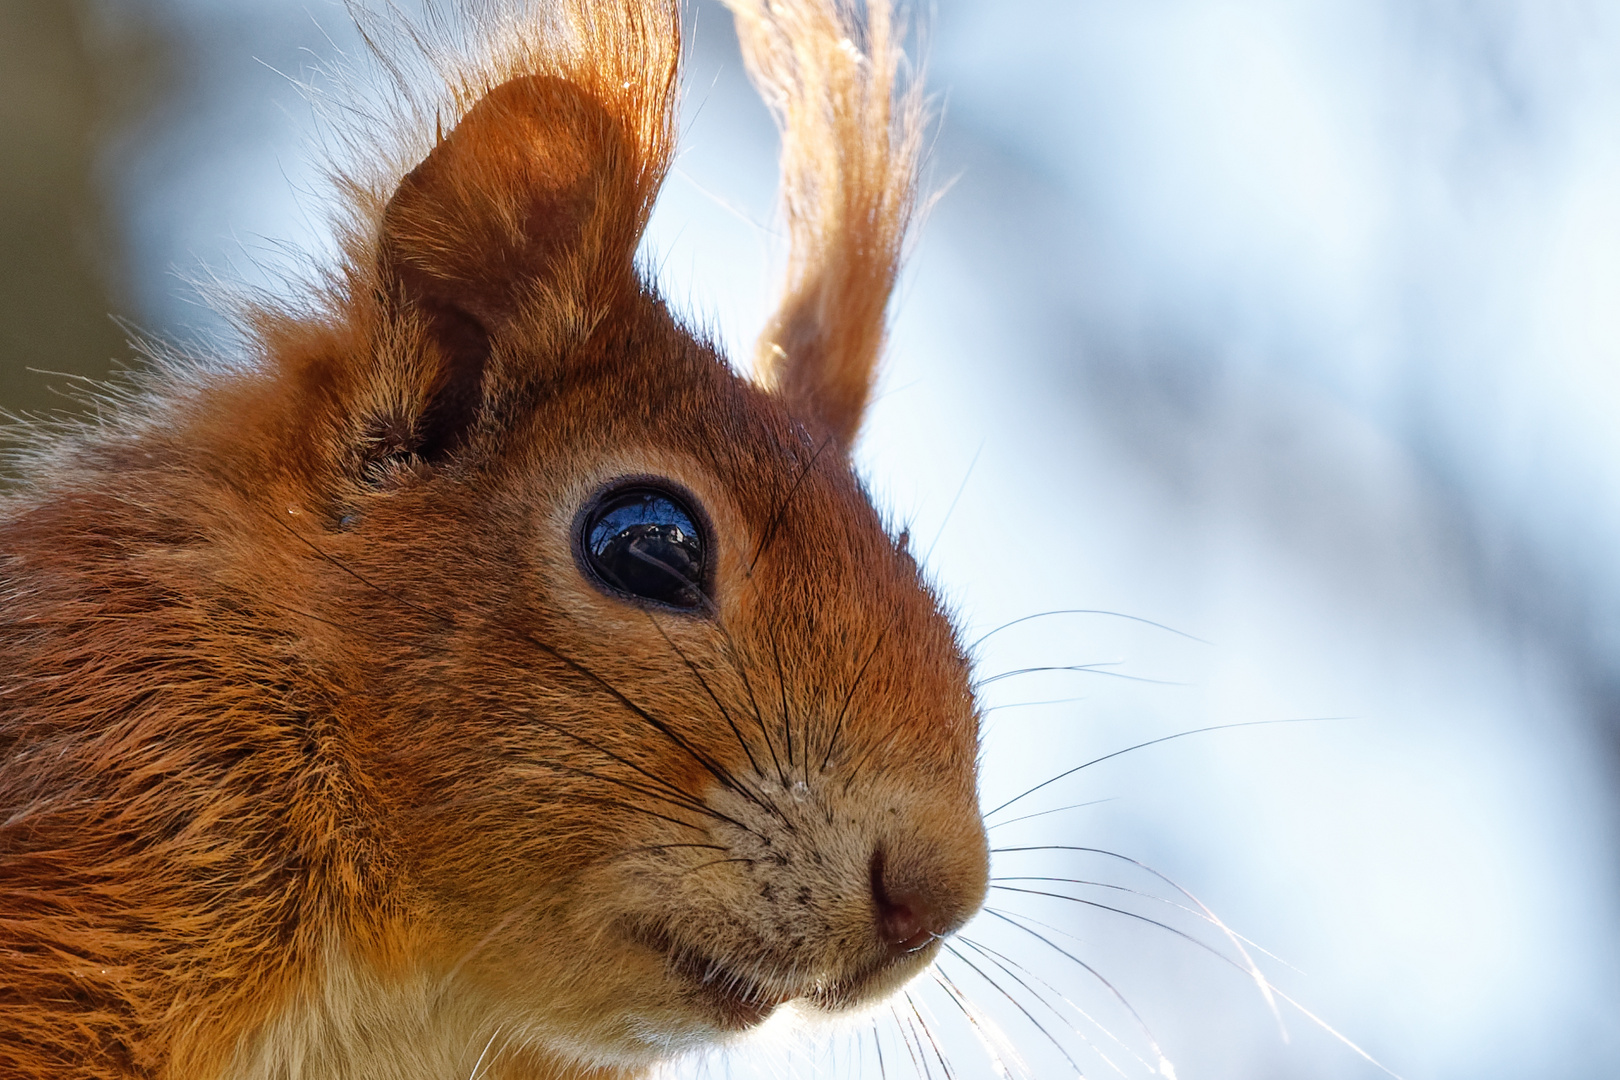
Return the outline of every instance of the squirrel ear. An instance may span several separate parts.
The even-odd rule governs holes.
[[[734,12],[747,70],[774,112],[781,134],[781,198],[790,237],[788,272],[779,307],[757,343],[755,377],[807,420],[819,422],[847,451],[858,433],[885,342],[887,305],[900,267],[906,233],[913,215],[924,112],[919,85],[899,78],[903,56],[889,0],[870,0],[861,19],[856,6],[836,0],[723,0]]]
[[[582,88],[556,75],[527,75],[500,84],[481,99],[400,184],[386,206],[382,220],[379,267],[390,306],[416,321],[438,354],[438,374],[418,438],[424,456],[455,446],[476,418],[485,396],[485,371],[492,348],[538,292],[589,288],[596,299],[634,283],[633,257],[646,216],[644,179],[621,122]]]

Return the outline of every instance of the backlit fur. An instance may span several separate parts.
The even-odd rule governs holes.
[[[914,212],[923,117],[919,83],[902,88],[901,30],[886,2],[866,4],[863,22],[854,0],[724,0],[734,12],[748,70],[777,119],[782,137],[782,205],[790,238],[790,258],[781,305],[756,346],[756,371],[763,384],[782,394],[847,446],[856,437],[885,339],[887,303],[899,270],[906,234]]]

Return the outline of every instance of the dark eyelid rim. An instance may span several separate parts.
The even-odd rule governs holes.
[[[596,589],[611,598],[640,608],[688,617],[714,619],[719,611],[716,587],[716,532],[711,518],[703,502],[685,486],[668,477],[655,474],[623,474],[600,483],[577,509],[570,531],[570,545],[577,572]],[[586,528],[592,513],[605,499],[628,490],[653,490],[667,495],[687,510],[700,531],[703,544],[703,561],[700,588],[704,602],[692,608],[679,607],[639,596],[602,579],[586,558]]]

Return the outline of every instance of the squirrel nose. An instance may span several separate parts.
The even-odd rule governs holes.
[[[924,890],[911,885],[885,880],[885,855],[881,848],[873,853],[870,865],[871,890],[877,914],[877,925],[881,939],[897,954],[911,953],[923,948],[936,939],[945,936],[954,928],[940,912],[939,905],[932,901]]]

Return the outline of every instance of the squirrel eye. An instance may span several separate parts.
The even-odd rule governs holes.
[[[682,610],[693,610],[705,604],[706,544],[698,516],[678,495],[644,484],[609,490],[586,509],[579,534],[580,558],[590,575],[607,591]]]

